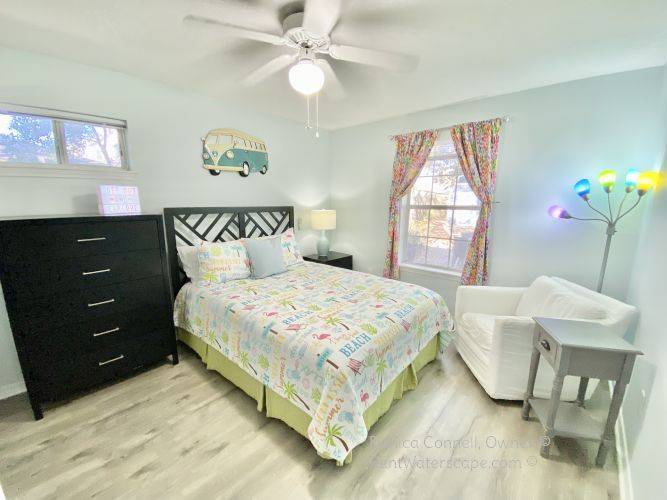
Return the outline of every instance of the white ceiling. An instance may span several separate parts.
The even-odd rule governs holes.
[[[331,36],[333,42],[421,55],[418,68],[410,74],[396,74],[377,68],[339,61],[332,62],[348,96],[337,99],[323,91],[319,119],[325,128],[338,128],[484,96],[495,95],[576,79],[665,64],[667,60],[667,0],[349,0],[343,2],[342,15]],[[290,88],[284,71],[252,88],[242,87],[238,82],[259,65],[291,49],[223,36],[215,32],[183,26],[182,19],[187,14],[206,16],[265,31],[281,34],[281,14],[299,2],[276,0],[3,0],[0,10],[0,45],[33,51],[122,72],[247,105],[290,118],[304,120],[305,101]]]

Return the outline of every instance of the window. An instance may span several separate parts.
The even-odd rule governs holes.
[[[44,168],[49,166],[108,167],[115,169],[127,169],[125,150],[125,123],[121,121],[85,116],[62,112],[55,113],[48,110],[38,110],[34,113],[11,110],[0,110],[0,164],[10,165],[19,167],[40,166]]]
[[[466,180],[461,170],[455,148],[449,133],[443,133],[432,150],[429,158],[412,188],[405,198],[403,207],[401,263],[460,272],[464,266],[467,250],[476,225],[479,213],[479,202]]]

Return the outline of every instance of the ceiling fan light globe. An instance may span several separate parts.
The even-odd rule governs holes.
[[[310,95],[319,92],[322,88],[324,84],[324,73],[320,67],[315,64],[310,60],[301,60],[290,68],[288,75],[290,84],[294,90],[305,95]]]

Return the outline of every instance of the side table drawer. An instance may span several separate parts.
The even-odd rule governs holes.
[[[536,342],[536,346],[540,353],[551,366],[554,368],[557,357],[557,353],[559,348],[559,344],[545,331],[539,327],[539,333]]]

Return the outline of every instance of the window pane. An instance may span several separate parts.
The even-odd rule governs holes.
[[[413,205],[429,205],[431,201],[432,177],[423,177],[421,176],[417,178],[411,190],[411,198],[410,203]]]
[[[465,263],[466,255],[470,241],[452,240],[452,246],[449,267],[456,270],[461,271]]]
[[[120,138],[118,129],[104,126],[81,122],[64,121],[62,124],[65,138],[65,145],[68,159],[68,163],[88,165],[103,165],[121,167]]]
[[[431,176],[433,171],[433,162],[429,160],[427,160],[419,175],[422,177]]]
[[[457,181],[456,206],[479,206],[479,201],[467,182],[464,176],[460,175]]]
[[[409,235],[422,236],[427,237],[428,221],[428,209],[411,209],[410,211],[409,226],[408,231]]]
[[[405,250],[405,255],[404,257],[406,262],[421,264],[425,263],[426,249],[426,244],[427,238],[410,236],[407,239]]]
[[[448,267],[450,246],[451,244],[451,240],[445,239],[439,239],[429,238],[427,251],[426,262],[428,264],[443,267]]]
[[[0,114],[0,161],[5,162],[54,164],[58,162],[55,145],[52,119],[29,115],[19,114]]]
[[[456,186],[456,176],[440,176],[438,177],[433,177],[433,186],[432,205],[454,205],[454,194]]]
[[[457,175],[459,168],[459,164],[458,160],[454,159],[446,159],[442,160],[434,160],[430,162],[431,166],[432,175],[436,176],[441,175]]]
[[[428,237],[444,238],[451,238],[452,212],[448,210],[434,209],[430,211],[429,232]]]
[[[470,240],[472,237],[479,214],[479,210],[454,210],[454,221],[452,237],[457,239]]]
[[[450,155],[456,155],[456,150],[454,144],[449,137],[445,139],[441,139],[442,142],[439,142],[435,144],[431,151],[431,156]],[[444,131],[443,131],[443,133],[449,133]]]

